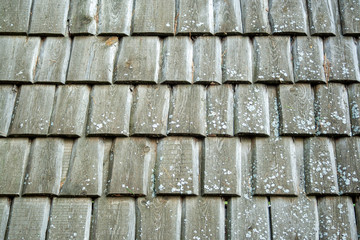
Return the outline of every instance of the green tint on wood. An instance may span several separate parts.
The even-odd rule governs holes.
[[[349,104],[350,112],[351,124],[352,134],[355,135],[360,135],[360,84],[353,84],[348,86],[347,91],[348,89]]]
[[[339,6],[341,15],[342,33],[344,35],[350,35],[359,36],[360,34],[360,1],[358,0],[339,0]]]
[[[215,28],[214,30],[215,34],[220,35],[237,34],[242,33],[242,22],[241,17],[240,0],[229,0],[225,1],[221,0],[214,0],[214,16]]]
[[[337,34],[337,23],[336,19],[338,18],[337,7],[337,2],[330,0],[308,0],[309,23],[310,27],[310,31],[311,35],[326,36],[333,36]]]
[[[18,89],[15,85],[1,85],[0,88],[0,136],[5,137],[7,136],[9,129],[12,115],[15,104],[16,97]]]
[[[269,8],[268,4],[268,0],[241,0],[241,5],[243,24],[243,28],[244,34],[249,35],[270,35],[270,27],[268,17]]]
[[[3,0],[0,4],[0,14],[1,18],[0,25],[0,32],[8,34],[25,34],[28,32],[28,28],[30,16],[31,6],[33,0]]]
[[[69,32],[73,35],[95,35],[96,33],[97,18],[98,10],[97,6],[98,0],[71,0],[70,3],[71,5],[69,15]]]

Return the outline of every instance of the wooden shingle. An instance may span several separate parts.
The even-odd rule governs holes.
[[[349,104],[350,112],[351,124],[352,134],[355,135],[360,135],[360,84],[351,84],[353,85],[349,85],[347,91],[348,89]]]
[[[7,225],[10,213],[10,205],[11,203],[9,199],[7,198],[0,198],[0,239],[5,239],[5,232],[6,234]]]
[[[97,16],[98,12],[97,5],[98,0],[71,0],[70,3],[71,5],[69,15],[69,32],[73,35],[95,35],[96,33]]]
[[[270,34],[270,26],[268,18],[268,10],[269,12],[268,0],[241,0],[241,5],[243,24],[243,30],[244,34],[251,35],[266,35]]]
[[[214,25],[215,23],[214,33],[218,35],[224,35],[237,34],[242,33],[242,24],[240,4],[240,0],[230,0],[226,1],[218,0],[213,0],[214,16]]]
[[[3,0],[0,4],[0,14],[1,18],[0,23],[0,32],[8,34],[26,34],[28,31],[28,27],[29,23],[32,0]]]
[[[337,3],[331,0],[308,0],[309,23],[310,27],[310,31],[311,35],[326,36],[333,36],[337,34],[337,20],[336,20],[339,16],[338,12]]]
[[[342,34],[345,35],[352,35],[359,36],[360,34],[360,2],[357,0],[339,0],[339,5],[341,16]]]
[[[16,97],[18,89],[15,85],[1,85],[0,88],[0,136],[5,137],[7,136],[9,129],[11,121],[11,118],[15,104]]]

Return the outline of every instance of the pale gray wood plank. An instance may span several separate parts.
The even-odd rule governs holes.
[[[214,37],[205,37],[201,36],[203,37],[199,37],[195,40],[194,47],[194,83],[200,83],[204,84],[215,83],[220,84],[222,83],[221,60],[221,43],[220,38]]]
[[[0,23],[0,32],[7,34],[25,34],[28,32],[28,28],[30,16],[30,12],[32,4],[32,0],[3,0],[0,4],[0,14],[1,18]]]
[[[96,35],[96,27],[98,19],[98,15],[97,0],[71,0],[70,4],[71,4],[69,15],[69,32],[73,35]]]
[[[131,240],[135,239],[135,200],[131,198],[108,198],[103,197],[95,200],[93,218],[92,226],[91,231],[91,239],[103,239],[124,240],[126,239]]]
[[[62,163],[61,172],[61,177],[60,188],[61,188],[66,180],[68,171],[69,171],[71,156],[74,143],[74,141],[75,140],[67,138],[69,139],[64,139],[64,151]]]
[[[342,31],[343,35],[352,35],[359,36],[360,34],[360,1],[356,0],[339,0],[339,5],[341,16]]]
[[[337,5],[335,1],[329,0],[308,0],[309,23],[311,35],[318,35],[322,36],[326,35],[329,36],[333,36],[337,34],[336,18],[338,17],[337,9]]]
[[[50,122],[51,110],[52,112],[55,93],[55,86],[45,85],[22,85],[20,89],[20,93],[15,110],[14,116],[11,127],[10,134],[13,135],[23,135],[21,136],[29,135],[40,135],[42,136],[47,135]]]
[[[133,0],[122,0],[118,1],[108,0],[100,0],[99,3],[99,12],[98,35],[123,35],[127,36],[130,35],[132,14],[133,6]]]
[[[5,235],[7,227],[9,215],[10,215],[10,203],[11,205],[10,199],[6,198],[0,198],[0,239],[5,239]]]
[[[275,86],[271,86],[267,85],[268,98],[269,110],[270,136],[272,137],[279,138],[280,136],[280,118],[279,101],[277,91],[277,87]]]
[[[60,190],[60,196],[100,196],[102,192],[102,182],[104,150],[104,143],[102,139],[98,138],[80,138],[75,141],[73,148],[69,166],[66,178]]]
[[[217,137],[215,138],[209,137],[211,138],[205,138],[204,144],[203,171],[203,181],[202,186],[203,190],[203,194],[210,195],[221,195],[240,196],[241,174],[241,147],[239,138],[221,138]]]
[[[70,56],[71,42],[70,38],[47,37],[45,40],[41,49],[38,62],[37,63],[37,68],[35,76],[35,83],[57,83],[64,84],[66,80],[67,70],[68,65]]]
[[[299,82],[316,83],[320,82],[325,83],[326,81],[324,67],[324,61],[323,42],[320,37],[311,37],[299,36],[295,38],[294,44],[292,48],[292,52],[294,59],[294,72],[295,82]]]
[[[304,163],[305,169],[306,191],[307,195],[337,195],[339,192],[336,169],[335,152],[335,143],[328,138],[324,137],[315,137],[313,138],[308,138],[304,140]]]
[[[136,82],[139,83],[157,83],[160,69],[160,57],[161,43],[159,37],[125,37],[121,39],[120,52],[117,60],[117,64],[115,68],[115,74],[114,78],[116,83]]]
[[[0,66],[0,82],[25,82],[29,83],[33,82],[33,77],[35,72],[36,64],[37,59],[40,47],[40,38],[36,37],[30,37],[30,38],[18,36],[0,36],[0,62],[2,63]]]
[[[181,234],[181,197],[158,197],[149,199],[145,198],[137,198],[137,209],[136,214],[137,222],[136,227],[137,225],[136,239],[160,239],[164,240],[167,239],[180,240]]]
[[[233,114],[234,106],[234,91],[232,85],[225,84],[227,85],[211,86],[207,87],[207,136],[233,136],[234,132],[234,112]]]
[[[183,0],[179,1],[178,12],[176,17],[175,24],[177,27],[177,34],[183,34],[187,35],[189,34],[193,35],[214,34],[214,25],[213,4],[213,0],[200,0],[196,1],[190,0]]]
[[[49,216],[50,212],[50,199],[43,197],[29,198],[25,197],[23,198],[14,198],[12,207],[12,211],[9,224],[9,231],[7,237],[8,240],[29,239],[36,239],[45,240],[48,223]]]
[[[178,37],[169,37],[165,38],[164,42],[163,51],[163,58],[162,75],[159,83],[165,83],[169,84],[174,83],[174,84],[181,83],[192,83],[193,79],[193,45],[192,40],[188,37]]]
[[[355,135],[360,135],[360,84],[353,84],[348,86],[347,90],[348,90],[349,103],[350,113],[351,122],[352,134]]]
[[[206,122],[206,91],[204,86],[198,85],[184,86],[186,85],[176,85],[173,89],[170,105],[169,115],[168,132],[169,135],[182,135],[205,136],[206,134],[206,127],[204,123]]]
[[[241,0],[242,20],[243,24],[243,28],[244,34],[253,35],[269,35],[271,32],[268,17],[269,8],[268,4],[268,0]]]
[[[24,180],[23,195],[57,195],[59,192],[61,176],[61,171],[62,163],[64,152],[65,144],[63,139],[55,138],[36,138],[32,143],[29,161],[26,172]]]
[[[242,22],[241,17],[240,0],[229,0],[225,1],[221,0],[213,0],[214,8],[214,22],[215,24],[214,33],[218,35],[223,35],[238,34],[242,33]]]
[[[351,197],[324,197],[318,199],[318,203],[319,221],[320,230],[319,239],[357,239],[356,223],[353,203]]]
[[[337,169],[338,175],[339,189],[341,194],[360,194],[360,178],[359,180],[360,172],[360,137],[352,137],[350,138],[340,138],[336,140],[336,155]]]
[[[103,189],[101,197],[102,196],[106,196],[108,192],[110,182],[109,179],[110,173],[112,169],[113,153],[111,149],[112,149],[113,145],[113,139],[111,138],[104,138],[104,148],[103,167],[103,172],[102,183]]]
[[[249,37],[237,36],[230,36],[225,38],[223,42],[222,59],[222,63],[223,83],[251,83],[253,76],[253,50],[252,43]]]
[[[270,132],[269,103],[267,86],[260,84],[255,84],[251,85],[237,85],[235,88],[235,107],[234,111],[235,123],[234,121],[235,129],[235,134],[240,135],[249,135],[268,136]]]
[[[92,200],[89,198],[54,198],[52,204],[52,208],[50,218],[48,233],[48,239],[89,239],[90,231],[91,218]]]
[[[212,239],[225,240],[225,211],[224,200],[220,198],[212,197],[186,197],[184,201],[183,213],[184,217],[183,222],[182,236],[186,239]]]
[[[130,131],[132,135],[159,136],[166,136],[167,132],[168,117],[170,101],[170,90],[169,86],[165,85],[152,85],[148,86],[144,85],[140,85],[135,88],[134,96],[134,100],[132,108],[131,116]]]
[[[279,85],[278,90],[279,103],[280,123],[280,133],[283,135],[295,135],[306,136],[315,134],[315,123],[314,100],[314,92],[309,84],[297,84],[293,85]]]
[[[0,136],[6,137],[8,133],[11,121],[11,119],[13,111],[15,104],[16,97],[18,89],[15,85],[1,85],[0,88]]]
[[[350,118],[349,109],[348,98],[345,86],[341,84],[337,83],[332,83],[327,85],[317,85],[315,88],[315,115],[317,134],[323,135],[344,136],[349,136],[351,132],[350,123]]]
[[[161,194],[174,195],[172,194],[191,195],[199,195],[199,160],[200,148],[199,143],[195,138],[181,137],[168,137],[160,140],[160,141],[157,147],[157,157],[155,171],[155,189],[156,193]]]
[[[133,87],[128,85],[95,85],[92,90],[90,98],[89,116],[87,130],[88,135],[92,136],[96,135],[129,136],[129,127],[132,98],[132,91]]]
[[[56,98],[50,126],[49,131],[50,135],[55,135],[79,137],[83,135],[85,131],[85,122],[86,118],[89,99],[90,90],[89,86],[85,85],[67,85],[65,86],[58,86],[56,93]]]

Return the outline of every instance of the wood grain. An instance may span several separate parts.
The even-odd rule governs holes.
[[[0,88],[0,136],[5,137],[7,136],[9,129],[11,121],[12,114],[15,104],[18,88],[14,85],[1,85]]]
[[[69,15],[69,32],[73,35],[96,35],[96,18],[98,9],[97,8],[97,0],[71,0],[70,4],[71,4]]]
[[[251,35],[269,35],[271,31],[269,22],[268,18],[268,14],[269,8],[267,0],[241,0],[241,6],[243,22],[243,28],[244,34]]]

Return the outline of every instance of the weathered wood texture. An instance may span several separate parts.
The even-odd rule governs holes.
[[[56,0],[32,0],[35,1],[31,14],[31,21],[29,30],[29,34],[44,35],[56,35],[65,36],[67,28],[67,20],[69,9],[69,0],[60,1]]]
[[[30,37],[30,38],[18,36],[0,36],[0,62],[2,63],[0,66],[0,82],[25,82],[32,83],[36,65],[36,63],[40,47],[40,38],[36,37]]]
[[[217,0],[213,0],[214,10],[214,22],[215,26],[214,31],[215,34],[220,35],[237,34],[242,33],[242,24],[240,4],[240,0],[231,0],[227,1]]]
[[[199,195],[199,162],[200,148],[199,143],[195,138],[175,137],[169,137],[167,138],[161,139],[157,147],[157,157],[155,169],[155,189],[157,194],[165,194]]]
[[[207,90],[207,136],[232,136],[234,133],[233,129],[234,115],[233,111],[234,109],[234,91],[232,85],[222,85],[218,86],[209,86]]]
[[[134,99],[132,110],[130,128],[131,135],[163,136],[166,136],[167,132],[168,115],[169,111],[170,99],[170,88],[165,85],[153,85],[147,86],[141,85],[135,88]]]
[[[222,67],[223,83],[251,83],[253,76],[253,49],[251,40],[247,37],[237,36],[229,36],[224,39],[223,44],[223,49],[221,54],[222,58]]]
[[[296,84],[294,85],[280,85],[278,88],[279,108],[280,118],[280,131],[282,135],[295,135],[306,136],[315,134],[315,124],[314,101],[314,93],[310,85],[306,84]]]
[[[79,137],[83,135],[85,131],[85,124],[88,106],[90,90],[89,86],[85,85],[67,85],[65,86],[58,86],[56,93],[56,98],[50,126],[49,131],[50,135],[59,135],[66,136]]]
[[[225,211],[224,200],[220,198],[204,197],[186,197],[184,201],[183,213],[184,217],[183,222],[182,236],[186,239],[212,239],[225,240]]]
[[[204,83],[202,84],[216,83],[221,84],[222,80],[221,63],[221,43],[220,38],[212,37],[200,37],[195,40],[194,47],[194,83]]]
[[[73,148],[69,166],[66,178],[61,184],[61,188],[60,193],[61,196],[100,196],[102,192],[102,180],[103,168],[104,146],[103,140],[98,138],[80,138],[75,141]]]
[[[266,85],[258,84],[254,84],[252,85],[237,85],[235,89],[235,107],[234,111],[235,121],[234,123],[235,127],[235,134],[240,135],[249,135],[268,136],[270,132],[269,109],[268,94]]]
[[[203,184],[202,182],[203,193],[207,195],[223,195],[240,196],[241,174],[241,147],[239,138],[206,138],[204,142],[203,161]]]
[[[1,15],[0,29],[2,33],[11,34],[25,34],[28,32],[28,28],[30,16],[30,12],[32,3],[32,0],[3,0],[0,4],[0,17]]]
[[[132,91],[133,87],[128,85],[115,85],[105,86],[95,85],[92,90],[90,99],[89,116],[87,130],[88,135],[95,135],[128,136],[129,132],[130,115],[132,99]]]
[[[273,34],[291,34],[304,35],[308,33],[308,27],[307,20],[308,20],[306,8],[306,0],[291,0],[287,1],[279,0],[269,0],[269,17]]]
[[[136,213],[137,223],[136,239],[152,239],[165,240],[167,239],[180,240],[181,232],[181,199],[178,197],[157,197],[152,199],[140,198],[137,199]]]
[[[52,208],[50,218],[48,233],[47,235],[48,239],[89,239],[90,232],[91,216],[92,200],[89,198],[54,198],[52,204]]]
[[[290,44],[290,38],[288,37],[271,36],[271,37],[254,37],[255,59],[255,71],[254,78],[255,82],[270,83],[293,83],[294,79],[291,59]]]
[[[350,112],[351,124],[352,134],[355,135],[360,135],[360,84],[353,84],[349,86],[348,87],[348,92],[349,102]]]
[[[36,198],[14,198],[10,220],[9,225],[9,229],[7,237],[8,240],[27,239],[38,239],[45,240],[48,223],[49,216],[50,212],[50,199],[43,197],[38,197]]]
[[[10,213],[10,203],[11,205],[10,199],[6,198],[0,198],[0,239],[5,239],[5,235],[7,227],[7,225]]]
[[[7,136],[9,129],[12,115],[15,104],[16,97],[18,89],[15,85],[3,85],[1,86],[0,87],[0,136],[5,137]]]
[[[310,27],[310,31],[311,35],[329,36],[333,36],[337,34],[337,23],[336,19],[338,18],[338,10],[336,1],[328,0],[308,0],[309,23]]]
[[[317,85],[315,88],[315,118],[316,122],[317,134],[324,135],[328,135],[343,136],[350,135],[351,131],[350,124],[350,120],[348,98],[345,86],[341,84],[335,83],[330,84],[326,85]]]
[[[110,183],[109,179],[110,173],[112,169],[113,154],[112,150],[113,144],[113,138],[103,138],[104,142],[104,148],[103,167],[102,188],[103,190],[101,196],[106,196],[108,193],[108,191]]]
[[[92,225],[91,232],[91,239],[112,239],[116,240],[127,239],[135,239],[135,203],[134,199],[130,198],[108,198],[99,198],[95,200]]]
[[[40,52],[39,59],[37,62],[37,67],[35,77],[35,83],[49,83],[64,84],[66,80],[67,70],[68,65],[70,56],[71,42],[70,38],[47,37],[44,41],[43,45]]]
[[[150,35],[175,35],[175,28],[174,24],[175,16],[175,0],[136,0],[135,3],[134,15],[133,24],[133,34]]]
[[[319,224],[320,228],[320,233],[319,235],[320,239],[357,239],[355,214],[353,203],[351,197],[324,197],[318,199]]]
[[[324,67],[324,60],[323,43],[321,37],[306,37],[300,36],[295,38],[294,44],[292,48],[292,52],[294,59],[294,72],[295,82],[318,83],[325,83],[326,81]]]
[[[59,192],[61,176],[61,171],[65,145],[63,139],[55,138],[36,138],[32,143],[31,150],[24,181],[23,195],[57,195]]]
[[[51,112],[52,111],[55,93],[55,86],[45,85],[22,85],[20,89],[20,95],[17,101],[17,105],[15,108],[14,116],[11,127],[10,134],[13,135],[47,135],[50,122]]]
[[[341,14],[341,18],[342,30],[343,35],[352,35],[359,36],[360,34],[360,2],[357,0],[340,0],[339,2],[339,6]]]
[[[177,34],[182,34],[189,35],[187,34],[195,35],[212,34],[214,31],[214,21],[213,4],[213,0],[201,0],[197,1],[189,0],[183,0],[179,2],[178,11],[178,15],[176,16]]]
[[[188,37],[183,37],[171,37],[165,38],[164,42],[163,51],[163,59],[162,72],[161,76],[160,83],[172,83],[176,84],[181,83],[192,83],[193,79],[193,45],[192,40]]]
[[[143,83],[157,83],[158,79],[160,64],[160,55],[161,45],[159,37],[125,37],[121,39],[120,52],[115,69],[115,74],[114,78],[116,83],[132,82]]]
[[[172,96],[170,104],[169,116],[168,131],[168,135],[182,135],[205,136],[206,134],[206,127],[204,123],[206,122],[206,91],[204,86],[197,85],[193,85],[189,86],[178,85],[173,88]]]
[[[130,35],[132,14],[133,6],[133,0],[122,0],[118,1],[106,0],[100,0],[99,3],[99,11],[98,34],[101,35],[126,35],[124,36]]]
[[[350,138],[340,138],[336,140],[336,157],[338,177],[339,185],[339,189],[341,194],[359,194],[360,192],[360,137],[352,137]]]
[[[68,72],[67,78],[67,82],[94,83],[112,83],[113,71],[115,56],[118,46],[118,37],[113,37],[109,38],[107,37],[75,37],[74,39],[71,56]]]
[[[333,141],[328,138],[324,137],[305,138],[304,145],[304,163],[305,169],[306,191],[307,195],[337,195],[339,192],[336,169],[335,152],[335,146]]]
[[[267,0],[241,0],[241,4],[243,28],[244,34],[251,35],[266,35],[270,34],[270,26],[268,18],[268,14],[269,8]]]
[[[156,145],[154,141],[146,138],[116,138],[113,147],[113,160],[111,174],[109,177],[110,183],[108,193],[110,195],[131,195],[144,196],[148,194],[149,185],[151,185],[151,179],[155,163],[155,159]]]
[[[356,217],[358,220],[358,216],[360,216],[360,198],[359,196],[355,198],[355,211]],[[359,237],[360,234],[360,221],[357,221],[357,231]]]
[[[69,32],[73,35],[95,35],[96,33],[97,16],[98,12],[97,5],[98,0],[70,0],[71,5],[69,15]]]

